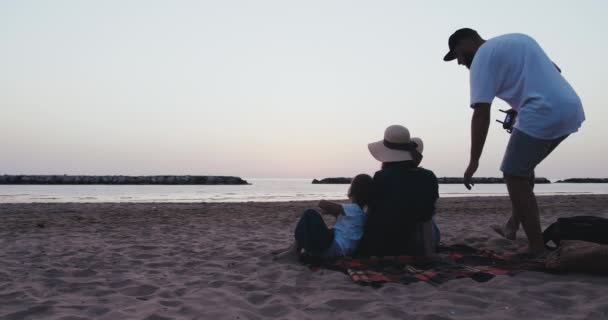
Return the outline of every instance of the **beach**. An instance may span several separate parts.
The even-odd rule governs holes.
[[[300,202],[192,203],[66,203],[0,204],[0,319],[373,319],[608,319],[608,277],[580,274],[553,274],[529,271],[512,276],[498,276],[484,284],[468,279],[456,279],[435,287],[423,282],[407,285],[390,283],[378,288],[356,285],[346,274],[324,269],[316,271],[294,262],[275,262],[270,252],[288,245],[292,240],[293,228],[303,209],[316,207],[316,201]],[[508,197],[479,197],[475,198],[444,198],[439,201],[437,218],[444,244],[468,244],[472,247],[512,252],[526,244],[525,237],[521,230],[515,243],[501,238],[490,229],[489,225],[506,221],[511,209]],[[598,215],[608,217],[608,195],[561,195],[538,197],[543,228],[560,217],[579,215]]]

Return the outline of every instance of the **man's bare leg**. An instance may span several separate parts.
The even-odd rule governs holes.
[[[491,225],[491,228],[497,233],[505,238],[509,240],[516,240],[516,236],[518,229],[519,231],[520,223],[512,208],[512,214],[508,221],[503,225]],[[535,175],[529,178],[529,182],[533,192],[535,184]]]
[[[509,240],[516,240],[516,235],[519,228],[519,224],[520,224],[519,220],[516,218],[514,213],[513,212],[511,216],[508,220],[505,225],[491,225],[490,227],[497,233],[503,237]]]
[[[543,253],[545,249],[540,223],[539,212],[536,198],[533,191],[534,185],[530,183],[529,178],[518,177],[505,175],[505,178],[513,209],[514,223],[518,220],[520,221],[528,239],[529,243],[528,252],[534,254]]]

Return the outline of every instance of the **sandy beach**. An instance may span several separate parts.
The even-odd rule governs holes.
[[[296,219],[305,208],[315,207],[316,202],[290,202],[286,203],[102,204],[0,204],[0,319],[320,319],[608,319],[608,278],[581,274],[556,274],[526,272],[513,276],[499,276],[486,283],[477,283],[469,279],[452,280],[437,287],[422,282],[409,285],[387,284],[378,289],[356,285],[344,273],[327,270],[313,271],[299,264],[273,261],[270,251],[286,246],[291,239]],[[510,203],[506,197],[440,199],[438,219],[444,242],[450,244],[463,243],[479,248],[514,250],[525,244],[521,230],[516,242],[500,239],[488,225],[505,221],[510,213]],[[608,195],[539,196],[543,228],[561,216],[584,215],[608,216]]]

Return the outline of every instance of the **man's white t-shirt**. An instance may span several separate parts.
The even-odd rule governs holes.
[[[492,103],[494,98],[498,97],[505,101],[519,113],[515,127],[530,136],[541,139],[555,139],[577,131],[585,119],[585,116],[580,98],[535,40],[525,34],[506,34],[488,40],[477,50],[470,69],[471,106],[480,103]]]

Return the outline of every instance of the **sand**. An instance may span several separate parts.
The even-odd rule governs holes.
[[[579,274],[550,274],[535,272],[524,272],[513,277],[499,276],[486,283],[477,283],[469,279],[454,280],[437,287],[422,282],[410,285],[388,284],[378,289],[356,285],[345,274],[327,270],[312,272],[306,267],[295,263],[273,261],[270,251],[287,245],[291,241],[294,224],[303,209],[316,206],[314,202],[292,202],[288,203],[156,204],[0,204],[0,319],[337,319],[608,319],[608,277]],[[525,244],[521,231],[516,242],[500,239],[488,226],[506,220],[510,205],[507,198],[453,198],[440,200],[438,218],[444,241],[500,250],[513,250]],[[608,195],[539,197],[544,227],[561,216],[589,214],[608,216]]]

